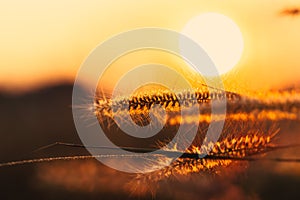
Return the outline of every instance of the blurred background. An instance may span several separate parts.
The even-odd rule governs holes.
[[[84,60],[97,45],[112,36],[121,32],[141,27],[160,27],[180,31],[191,18],[204,12],[216,12],[230,17],[239,27],[244,39],[244,49],[241,59],[233,69],[222,76],[227,90],[257,91],[282,90],[299,87],[300,59],[299,60],[300,44],[299,36],[300,30],[300,1],[294,0],[240,1],[236,0],[220,1],[215,0],[207,1],[158,1],[85,1],[64,0],[60,1],[19,1],[15,0],[7,1],[1,0],[0,5],[0,123],[0,162],[4,162],[49,156],[81,155],[88,154],[83,148],[56,147],[33,153],[36,148],[59,141],[73,143],[81,143],[74,126],[72,114],[72,88],[76,74]],[[49,163],[26,165],[0,168],[0,195],[2,199],[36,198],[49,199],[65,198],[82,199],[153,199],[153,194],[136,197],[130,195],[125,185],[132,179],[131,175],[112,170],[95,161],[61,161]],[[203,177],[196,175],[187,180],[166,182],[157,190],[156,199],[186,199],[190,198],[219,199],[300,199],[300,165],[293,163],[286,164],[262,162],[249,163],[247,170],[241,170],[239,176],[211,177]],[[280,141],[288,143],[300,141],[299,134],[299,121],[281,121]],[[275,156],[293,156],[290,151],[282,151]],[[125,65],[130,65],[128,58]]]

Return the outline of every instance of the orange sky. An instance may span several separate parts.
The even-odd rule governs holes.
[[[81,64],[91,51],[101,42],[113,35],[125,31],[140,27],[161,27],[181,31],[189,19],[204,12],[215,12],[223,14],[234,20],[240,28],[244,38],[245,46],[244,52],[241,60],[232,72],[227,74],[225,81],[233,81],[238,85],[251,89],[276,87],[287,84],[293,84],[299,80],[300,66],[299,54],[300,50],[300,41],[299,37],[300,29],[300,17],[283,16],[279,14],[283,9],[295,6],[300,6],[300,0],[267,0],[263,1],[257,0],[229,0],[225,1],[215,0],[208,1],[198,0],[180,1],[176,4],[173,0],[161,1],[157,0],[151,1],[79,1],[69,0],[40,2],[36,0],[20,1],[13,0],[0,4],[0,52],[1,56],[0,69],[0,87],[13,91],[20,90],[26,90],[52,82],[68,80],[73,80]]]

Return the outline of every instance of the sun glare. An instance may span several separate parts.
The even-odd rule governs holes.
[[[244,43],[243,39],[242,34],[238,26],[233,20],[228,17],[221,14],[215,13],[205,13],[194,17],[187,22],[182,31],[183,34],[189,37],[199,44],[207,53],[214,63],[218,71],[218,74],[209,70],[204,70],[203,75],[208,76],[214,76],[228,72],[234,68],[239,61],[243,53]],[[189,50],[183,47],[182,50]]]

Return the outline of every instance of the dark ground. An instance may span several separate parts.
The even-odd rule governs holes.
[[[59,141],[74,143],[81,143],[77,134],[73,122],[71,105],[72,85],[59,85],[16,96],[4,94],[0,95],[0,122],[1,126],[0,137],[0,162],[4,162],[32,158],[37,158],[46,156],[87,154],[86,150],[67,147],[56,147],[35,153],[32,151],[39,147]],[[122,186],[130,179],[124,173],[116,172],[94,161],[59,161],[45,164],[32,164],[0,168],[0,199],[18,199],[22,198],[29,199],[134,199]],[[207,181],[214,184],[204,184],[201,176],[194,177],[190,180],[181,182],[175,181],[163,183],[155,196],[149,194],[136,199],[150,199],[154,198],[161,199],[238,199],[300,199],[300,165],[294,164],[283,165],[276,163],[255,162],[250,164],[246,171],[224,183],[213,180]],[[299,122],[290,122],[283,125],[282,133],[289,132],[287,137],[299,142],[298,132],[299,128]],[[283,152],[277,155],[284,156],[290,152]]]

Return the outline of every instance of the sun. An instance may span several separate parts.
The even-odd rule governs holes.
[[[242,34],[237,24],[233,20],[228,17],[218,13],[204,13],[194,17],[187,22],[183,29],[181,33],[187,36],[199,44],[203,48],[214,63],[217,69],[218,73],[214,72],[210,70],[201,70],[203,76],[215,76],[219,75],[224,74],[230,71],[234,68],[241,58],[243,52],[244,46],[244,42]],[[182,50],[189,50],[186,48],[182,48]]]

